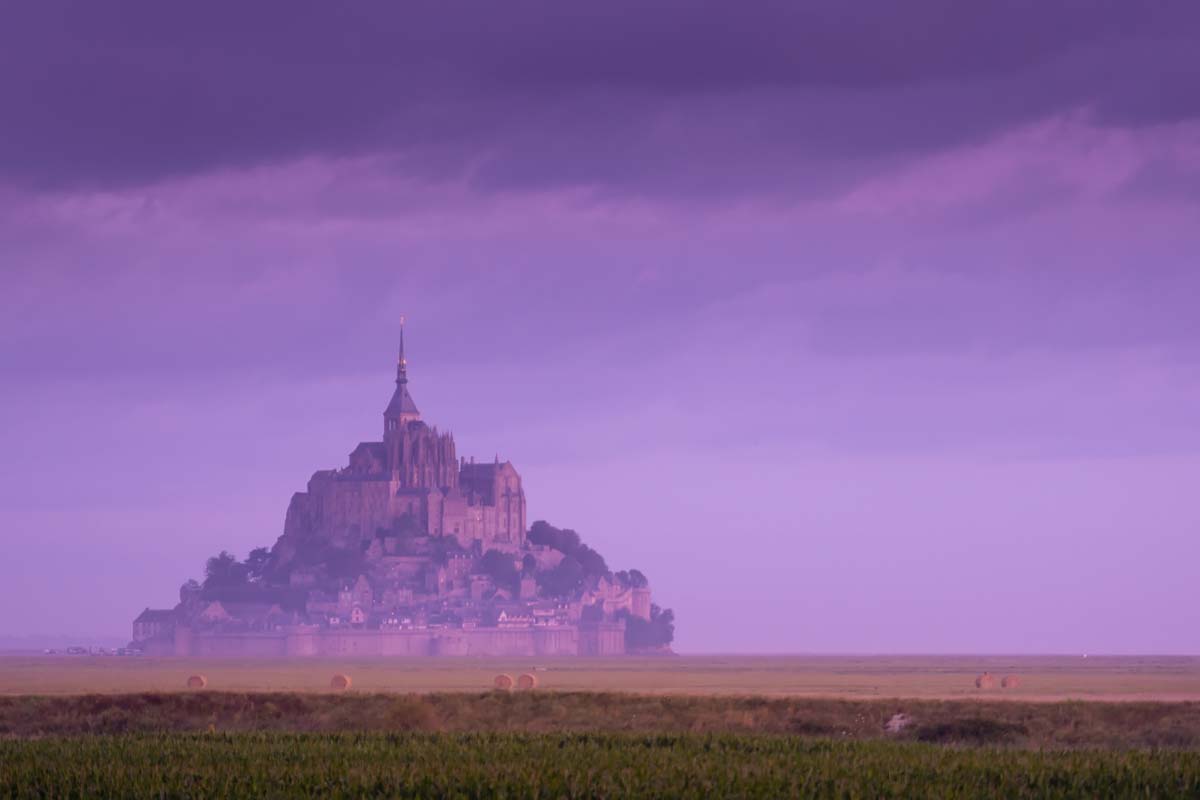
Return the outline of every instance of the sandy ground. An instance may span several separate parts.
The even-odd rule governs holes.
[[[662,693],[871,698],[904,697],[942,699],[1153,701],[1200,701],[1200,657],[960,656],[791,656],[783,657],[719,656],[589,659],[537,659],[255,660],[166,659],[78,656],[0,656],[0,694],[61,694],[183,690],[188,675],[205,674],[213,691],[326,691],[333,673],[351,674],[355,691],[373,692],[479,691],[489,688],[495,674],[535,671],[544,689]],[[986,671],[996,677],[996,688],[986,692],[974,688],[975,676]],[[1000,678],[1011,673],[1021,677],[1019,689],[1000,689]]]

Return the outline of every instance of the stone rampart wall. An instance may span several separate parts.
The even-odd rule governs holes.
[[[586,623],[580,626],[578,654],[588,656],[600,656],[621,655],[625,654],[625,626],[623,621],[614,623]]]
[[[197,633],[192,634],[190,655],[197,657],[226,657],[231,656],[253,658],[265,658],[282,657],[288,655],[287,633]]]
[[[277,632],[231,633],[178,629],[175,641],[175,655],[202,657],[351,657],[494,656],[532,657],[537,656],[613,655],[624,654],[624,625],[602,624],[581,628],[573,625],[542,628],[487,628],[422,631],[295,628]]]

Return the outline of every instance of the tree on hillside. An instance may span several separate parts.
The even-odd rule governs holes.
[[[219,555],[209,558],[206,564],[204,589],[220,589],[244,586],[248,578],[246,565],[238,561],[235,556],[226,551],[222,551]]]
[[[621,585],[631,588],[644,588],[649,585],[648,580],[645,575],[635,568],[627,571],[623,570],[615,573],[614,577]]]
[[[538,573],[537,578],[538,585],[544,595],[552,597],[562,597],[572,595],[579,590],[585,578],[584,569],[576,559],[567,555],[557,566],[550,570]]]
[[[261,582],[265,576],[270,559],[270,552],[268,548],[264,547],[259,547],[250,551],[245,562],[245,566],[248,579],[253,582]]]
[[[529,532],[528,539],[532,544],[546,546],[556,550],[575,561],[581,567],[583,576],[587,578],[605,576],[611,574],[603,557],[595,550],[583,543],[578,533],[570,529],[559,529],[542,520],[533,523]]]
[[[619,614],[626,620],[626,645],[628,649],[655,649],[665,647],[674,640],[674,615],[672,609],[662,609],[656,604],[652,604],[650,619],[646,620],[623,611]]]
[[[341,548],[331,546],[326,548],[322,559],[317,563],[322,563],[328,577],[339,582],[351,581],[355,579],[366,571],[365,555],[363,549],[351,547]]]
[[[185,583],[181,585],[179,593],[180,603],[189,607],[194,606],[198,601],[202,599],[202,588],[200,583],[194,579],[188,579]]]
[[[498,550],[488,550],[479,561],[479,570],[489,576],[498,588],[503,588],[515,593],[517,591],[520,575],[514,563],[512,556]]]
[[[598,552],[587,546],[581,544],[571,556],[580,563],[585,577],[597,577],[609,575],[609,571],[605,560]]]
[[[542,519],[533,523],[528,534],[528,539],[532,544],[546,546],[557,550],[565,555],[574,555],[576,551],[581,545],[581,538],[575,531],[568,529],[560,529],[550,525]]]

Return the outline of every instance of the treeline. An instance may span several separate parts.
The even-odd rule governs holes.
[[[268,548],[255,548],[244,561],[225,550],[206,560],[203,583],[190,580],[182,587],[186,593],[193,593],[203,600],[209,601],[277,603],[288,610],[304,610],[306,591],[271,582],[268,570],[270,555]]]
[[[264,583],[271,554],[267,548],[261,547],[251,550],[245,561],[240,561],[232,554],[224,550],[207,560],[205,568],[205,576],[202,586],[206,592],[216,592],[224,589],[241,588],[251,584],[260,584]]]

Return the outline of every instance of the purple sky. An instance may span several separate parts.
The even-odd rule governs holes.
[[[9,7],[0,30],[0,528],[7,549],[0,567],[0,637],[48,631],[123,636],[143,605],[167,605],[212,552],[271,544],[281,531],[287,500],[316,469],[341,465],[356,442],[377,438],[390,392],[398,316],[407,314],[411,388],[427,420],[454,430],[460,453],[510,458],[524,475],[531,517],[575,528],[616,567],[641,567],[661,603],[677,610],[679,651],[1200,653],[1200,5],[1194,2],[814,3],[567,3],[66,3],[45,1]]]

